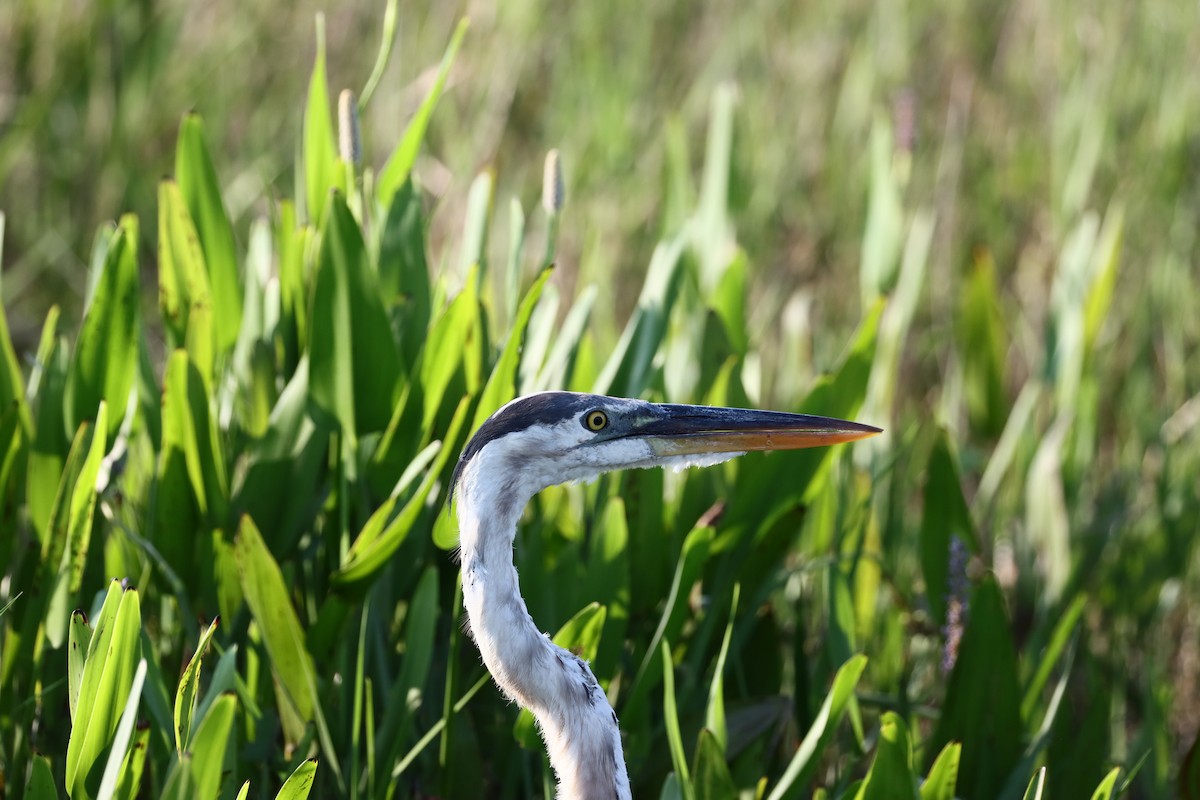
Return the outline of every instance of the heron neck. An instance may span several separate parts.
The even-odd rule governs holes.
[[[471,633],[492,676],[505,695],[531,711],[537,721],[559,783],[558,797],[567,800],[598,798],[624,800],[631,797],[617,718],[586,661],[555,644],[534,625],[521,594],[513,558],[513,544],[518,520],[528,496],[514,498],[512,485],[491,489],[473,475],[465,475],[458,503],[463,596]]]

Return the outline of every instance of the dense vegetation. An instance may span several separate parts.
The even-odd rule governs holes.
[[[1196,256],[1199,10],[1153,0],[1133,7],[931,4],[795,9],[786,4],[691,6],[642,0],[589,8],[518,2],[459,24],[449,12],[348,7],[318,26],[315,65],[288,13],[250,3],[232,20],[150,0],[59,9],[24,0],[0,9],[0,291],[0,797],[548,797],[554,787],[531,721],[498,696],[462,628],[448,474],[470,431],[511,396],[556,387],[677,401],[803,410],[880,424],[887,435],[848,447],[744,458],[707,470],[621,474],[538,496],[518,538],[516,556],[533,619],[590,661],[621,717],[636,797],[1200,797],[1200,293]],[[547,148],[564,152],[567,204],[533,202]],[[366,87],[339,104],[330,83]]]

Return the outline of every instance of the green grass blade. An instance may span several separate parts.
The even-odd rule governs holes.
[[[1121,771],[1121,767],[1113,767],[1100,782],[1091,796],[1091,800],[1111,800],[1115,794],[1116,783]]]
[[[856,796],[860,800],[919,800],[916,779],[912,771],[912,750],[906,726],[898,714],[888,711],[881,718],[880,731],[875,758],[867,776],[863,781]]]
[[[472,273],[472,268],[479,267],[475,278],[481,281],[487,274],[487,246],[495,181],[494,175],[488,170],[477,175],[468,192],[467,206],[460,246],[460,274],[465,277]]]
[[[421,359],[419,384],[423,397],[423,413],[420,430],[426,431],[430,430],[434,419],[441,407],[448,387],[465,359],[466,350],[472,346],[471,341],[479,339],[478,322],[479,315],[478,280],[471,274],[463,284],[463,288],[433,325],[430,331]]]
[[[468,27],[468,20],[464,17],[459,23],[444,54],[432,87],[405,130],[397,147],[380,173],[376,183],[377,200],[385,207],[390,205],[393,196],[407,180],[423,141],[430,120],[439,100],[459,48]]]
[[[679,293],[677,277],[681,258],[688,238],[682,233],[658,244],[651,259],[637,307],[595,383],[593,391],[602,394],[614,394],[632,397],[640,396],[650,382],[653,361],[664,339],[671,310]]]
[[[197,365],[207,385],[212,385],[215,354],[214,312],[221,314],[221,322],[225,323],[226,309],[214,304],[200,239],[178,186],[172,180],[160,183],[158,227],[159,283],[159,299],[165,328],[171,335],[171,345],[185,347]]]
[[[306,800],[310,793],[314,782],[317,768],[317,759],[308,759],[300,764],[284,783],[280,790],[276,795],[276,800]]]
[[[394,520],[381,529],[377,526],[367,529],[355,540],[341,566],[330,578],[333,585],[343,590],[356,586],[361,588],[382,570],[394,553],[406,539],[425,508],[430,493],[452,457],[457,453],[452,447],[443,444],[421,484]],[[468,403],[464,397],[447,432],[447,443],[457,441],[465,422]]]
[[[287,585],[279,568],[253,522],[247,517],[243,517],[234,544],[239,573],[246,602],[252,616],[259,624],[273,670],[294,710],[305,723],[313,720],[316,682],[313,660],[305,648],[304,630],[292,606]]]
[[[198,694],[202,659],[207,651],[219,623],[217,616],[201,635],[199,642],[179,682],[174,708],[174,733],[177,752],[182,753],[188,746],[191,738],[193,718]]]
[[[719,653],[715,664],[706,707],[705,727],[715,739],[722,754],[728,746],[728,739],[724,698],[724,669],[733,633],[734,622],[736,618],[740,595],[740,584],[735,584],[729,614],[729,620],[727,624]]]
[[[795,791],[805,786],[816,772],[819,757],[832,738],[853,696],[855,688],[867,662],[867,657],[857,654],[840,667],[834,677],[831,688],[811,726],[777,784],[768,796],[768,800],[778,800],[795,795]]]
[[[1024,795],[1024,800],[1041,800],[1045,786],[1046,774],[1046,767],[1043,766],[1037,769],[1029,782],[1028,786]]]
[[[410,179],[404,183],[392,198],[379,234],[378,270],[380,293],[385,305],[395,320],[398,316],[399,346],[405,368],[410,369],[415,365],[428,331],[432,313],[432,287],[426,255],[425,221],[422,210],[422,198]]]
[[[668,744],[672,762],[679,780],[683,797],[690,800],[696,796],[689,775],[689,769],[684,751],[675,694],[674,679],[674,669],[668,642],[661,641],[660,652],[662,662],[664,691],[664,717]]]
[[[103,775],[97,795],[98,800],[109,800],[116,795],[119,785],[127,784],[129,776],[124,774],[130,763],[130,742],[133,737],[139,703],[147,669],[146,659],[140,659],[124,707],[107,759]]]
[[[79,709],[68,744],[66,767],[66,784],[73,799],[96,797],[102,777],[103,763],[101,758],[112,745],[120,717],[130,693],[137,664],[141,659],[140,627],[141,623],[139,596],[135,589],[122,589],[119,583],[112,582],[90,644],[79,696]]]
[[[69,708],[72,721],[76,718],[76,714],[86,657],[92,633],[91,629],[88,625],[86,614],[81,609],[77,609],[71,613],[68,640],[68,668]]]
[[[56,650],[67,640],[70,611],[81,588],[91,539],[96,501],[96,482],[106,448],[105,437],[107,405],[102,401],[98,409],[95,426],[86,423],[82,426],[73,446],[87,453],[71,487],[63,486],[61,491],[69,493],[69,502],[65,509],[66,515],[55,513],[50,530],[63,549],[51,579],[46,610],[45,625],[47,639]],[[43,565],[49,569],[53,562],[48,562]]]
[[[934,762],[920,790],[920,800],[954,800],[962,745],[957,742],[950,742],[943,749]]]
[[[1081,594],[1076,596],[1059,618],[1054,628],[1049,641],[1037,662],[1037,667],[1026,689],[1021,705],[1021,716],[1030,726],[1035,708],[1055,666],[1066,650],[1076,626],[1088,602],[1088,595]]]
[[[724,800],[738,796],[737,788],[726,762],[725,750],[711,730],[705,728],[700,731],[691,772],[696,800]]]
[[[303,124],[303,170],[307,220],[314,227],[322,224],[325,205],[331,189],[336,187],[342,171],[338,169],[336,146],[331,115],[326,74],[325,16],[319,12],[316,17],[316,56],[309,84]]]
[[[197,797],[216,797],[222,781],[227,744],[232,729],[237,703],[233,694],[225,694],[213,703],[199,723],[189,742],[189,751],[191,755],[190,767]]]
[[[974,591],[970,601],[967,625],[960,644],[955,665],[948,682],[942,715],[932,737],[926,743],[930,758],[950,741],[961,741],[963,745],[958,792],[968,796],[986,794],[1001,786],[1021,757],[1020,690],[1018,684],[1016,656],[1001,591],[991,578],[984,580]],[[987,738],[976,736],[977,732],[985,729],[991,732]]]
[[[505,346],[482,392],[471,429],[475,430],[494,412],[514,397],[516,390],[516,380],[522,344],[534,309],[553,270],[547,267],[537,278],[522,300]]]
[[[385,9],[381,28],[382,32],[380,48],[370,75],[361,93],[358,104],[360,112],[365,110],[371,98],[383,75],[391,56],[396,36],[398,17],[398,0],[388,0]]]
[[[175,167],[178,186],[199,239],[211,289],[215,344],[219,353],[226,353],[237,340],[242,313],[242,293],[239,281],[233,229],[224,206],[203,123],[197,114],[188,114],[182,119],[177,145]]]
[[[978,551],[972,520],[963,493],[957,456],[947,431],[941,430],[931,452],[925,472],[924,509],[920,531],[920,555],[930,613],[939,627],[946,624],[947,599],[951,590],[949,572],[952,540],[956,537],[972,552]],[[960,582],[965,581],[965,575],[953,576]]]
[[[140,288],[137,251],[138,229],[136,218],[127,214],[109,243],[97,284],[89,302],[73,353],[64,398],[68,430],[75,430],[83,420],[95,419],[100,402],[106,401],[111,411],[105,436],[115,435],[123,419],[137,364],[140,329]]]
[[[26,800],[60,800],[55,784],[49,758],[40,754],[35,754],[31,760],[30,776],[25,791]]]
[[[338,420],[347,435],[357,436],[383,430],[391,417],[396,385],[401,376],[400,358],[380,295],[377,276],[370,267],[360,229],[341,194],[332,196],[323,231],[312,296],[312,314],[308,349],[310,361],[310,393],[314,401]]]

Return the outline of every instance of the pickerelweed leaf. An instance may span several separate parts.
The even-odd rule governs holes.
[[[243,517],[233,544],[246,604],[260,628],[275,678],[283,688],[285,696],[302,721],[308,722],[313,719],[316,696],[316,677],[311,657],[305,648],[304,631],[292,606],[287,585],[278,565],[267,548],[250,517]]]
[[[134,674],[141,657],[141,620],[139,596],[136,590],[124,588],[115,580],[110,586],[90,642],[81,684],[77,711],[68,745],[65,776],[68,793],[75,800],[97,797],[105,764],[104,754],[112,746],[118,723],[134,682]]]
[[[62,551],[55,553],[50,549],[45,550],[44,566],[48,571],[45,582],[49,589],[46,602],[45,627],[47,641],[56,649],[61,647],[67,637],[71,609],[80,590],[90,544],[96,500],[96,481],[106,447],[104,434],[107,417],[106,405],[102,400],[94,424],[84,422],[72,447],[72,469],[64,472],[64,478],[73,479],[71,483],[61,485],[49,528],[51,540]],[[73,468],[78,463],[78,472]]]
[[[336,192],[329,202],[314,279],[308,349],[310,364],[309,391],[316,404],[336,418],[347,435],[358,436],[383,430],[391,417],[397,383],[402,375],[400,359],[380,294],[377,275],[370,267],[360,229],[341,194]]]
[[[943,749],[933,763],[920,789],[920,800],[954,800],[962,745],[957,742],[950,742]]]
[[[101,401],[106,401],[110,410],[106,436],[115,435],[123,419],[137,364],[140,329],[140,286],[138,268],[138,223],[135,217],[127,214],[111,238],[75,344],[65,390],[64,403],[66,422],[69,430],[76,430],[82,421],[95,419]]]
[[[912,748],[903,719],[894,712],[889,711],[882,714],[875,758],[869,771],[855,796],[857,800],[875,800],[879,798],[887,800],[918,800],[919,794],[912,768]]]
[[[192,732],[193,714],[195,710],[199,687],[201,664],[219,623],[219,618],[215,618],[202,634],[198,644],[179,682],[174,708],[174,723],[175,745],[178,752],[182,753],[188,746]]]
[[[180,125],[175,164],[177,182],[202,251],[212,298],[211,310],[214,340],[218,353],[226,353],[237,340],[242,314],[242,294],[232,225],[226,212],[202,120],[197,114],[186,114]],[[188,300],[203,299],[189,294]],[[200,345],[201,330],[196,343]]]
[[[811,726],[777,784],[768,796],[768,800],[780,800],[789,795],[793,787],[804,787],[816,771],[819,757],[832,738],[853,696],[854,690],[867,662],[867,657],[857,654],[840,667],[834,677],[831,688]]]

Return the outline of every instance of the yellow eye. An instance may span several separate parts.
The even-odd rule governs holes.
[[[594,410],[589,412],[585,415],[584,422],[587,428],[592,431],[597,432],[607,427],[609,421],[607,416],[602,410]]]

